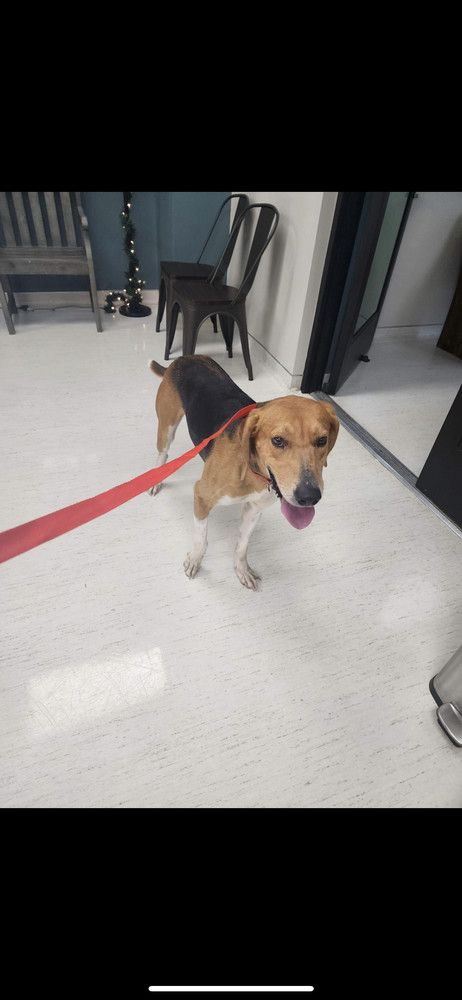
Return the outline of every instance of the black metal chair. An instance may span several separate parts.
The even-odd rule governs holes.
[[[183,317],[183,355],[194,354],[200,326],[205,319],[213,315],[219,315],[223,334],[228,351],[228,356],[232,357],[233,324],[237,323],[239,330],[244,359],[250,381],[253,377],[249,347],[245,304],[247,295],[253,284],[261,257],[273,236],[279,222],[279,214],[275,206],[267,203],[256,203],[248,206],[235,222],[227,244],[219,261],[207,280],[177,280],[172,282],[170,304],[167,310],[167,331],[165,359],[168,360],[175,333],[178,314],[181,309]],[[224,285],[216,278],[221,274],[223,258],[231,259],[228,252],[230,242],[233,250],[237,235],[235,230],[240,228],[248,215],[259,212],[242,279],[238,287]]]
[[[186,280],[207,279],[217,266],[201,263],[201,259],[211,238],[217,224],[227,204],[234,199],[238,200],[230,232],[234,229],[234,225],[244,209],[249,205],[249,199],[246,194],[238,193],[230,196],[223,202],[217,214],[196,262],[160,261],[159,297],[155,331],[159,332],[166,303],[168,307],[170,299],[171,287],[174,280],[179,279]],[[228,238],[226,245],[226,256],[223,251],[220,260],[220,270],[217,274],[218,280],[225,275],[234,246]],[[217,332],[216,317],[213,317],[214,332]],[[234,237],[237,238],[238,229]]]

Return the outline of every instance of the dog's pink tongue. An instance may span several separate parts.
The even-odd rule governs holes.
[[[307,527],[311,522],[315,513],[315,507],[296,507],[290,504],[283,498],[281,500],[281,510],[288,521],[294,528],[301,529]]]

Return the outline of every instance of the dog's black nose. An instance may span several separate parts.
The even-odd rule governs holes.
[[[316,485],[310,484],[299,484],[294,491],[294,499],[299,506],[313,506],[320,500],[322,495],[320,490]]]

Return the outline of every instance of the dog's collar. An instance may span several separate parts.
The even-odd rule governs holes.
[[[263,476],[252,469],[250,465],[248,467],[251,472],[256,476],[264,481],[267,485],[268,489],[272,488],[271,487],[271,480],[267,477]]]

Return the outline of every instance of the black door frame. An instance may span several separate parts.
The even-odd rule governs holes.
[[[316,390],[321,390],[341,301],[366,192],[339,192],[336,205],[315,314],[311,336],[301,386],[301,393],[309,393]]]
[[[426,496],[450,517],[458,526],[462,529],[462,439],[461,435],[462,419],[462,385],[455,398],[416,482],[416,488]]]
[[[462,488],[462,464],[452,462],[456,450],[458,459],[462,450],[460,431],[462,416],[462,387],[455,399],[419,477],[406,468],[401,462],[339,406],[336,399],[322,389],[333,337],[365,198],[367,192],[341,192],[338,196],[314,320],[301,389],[305,393],[311,393],[313,397],[333,404],[342,423],[363,445],[427,506],[431,509],[453,530],[462,538],[462,510],[459,500]],[[410,192],[378,306],[374,316],[381,311],[401,239],[415,192]],[[454,467],[451,482],[446,479],[447,466]],[[359,295],[358,311],[363,299]]]
[[[329,392],[336,392],[339,372],[361,305],[390,192],[375,192],[365,219],[362,215],[367,192],[339,192],[332,227],[301,387],[302,394],[325,389]],[[349,291],[347,304],[333,358],[330,385],[324,387],[324,379],[338,316],[360,223],[362,227],[361,242],[358,252],[356,275]],[[415,192],[410,192],[397,237],[376,311],[358,332],[358,340],[367,338],[368,329],[374,329],[385,297]]]

